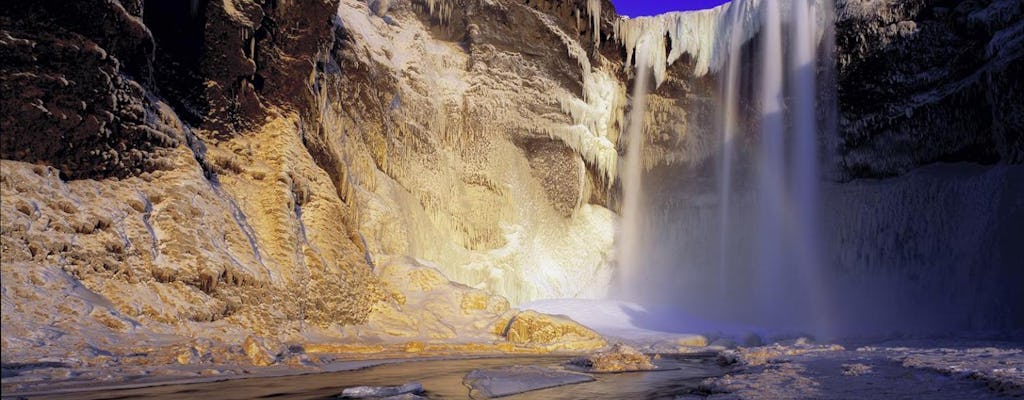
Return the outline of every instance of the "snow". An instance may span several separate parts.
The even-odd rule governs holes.
[[[614,300],[572,299],[546,299],[518,305],[522,309],[527,309],[549,314],[564,315],[613,340],[625,342],[640,348],[648,348],[666,343],[696,345],[703,339],[701,335],[713,338],[726,337],[738,340],[752,334],[765,335],[769,332],[749,326],[719,321],[700,317],[676,308],[667,308],[641,305],[636,303]]]

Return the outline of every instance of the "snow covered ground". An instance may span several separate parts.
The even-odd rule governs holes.
[[[549,314],[565,315],[615,341],[625,342],[647,350],[668,351],[666,345],[674,343],[678,346],[700,346],[710,344],[736,343],[754,345],[759,345],[762,337],[792,337],[781,332],[774,332],[756,327],[705,318],[682,310],[676,307],[653,307],[625,301],[584,299],[546,299],[519,305],[518,307]]]

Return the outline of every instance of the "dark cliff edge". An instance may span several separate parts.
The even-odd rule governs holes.
[[[167,127],[162,122],[179,117],[208,140],[224,139],[262,124],[267,105],[296,110],[309,103],[306,84],[316,53],[331,46],[334,14],[338,1],[286,2],[239,2],[239,7],[225,8],[228,3],[203,1],[171,2],[117,1],[19,1],[4,8],[0,17],[3,32],[0,37],[3,135],[0,158],[41,163],[57,167],[65,179],[124,177],[162,168],[161,150],[184,144],[189,133]],[[171,109],[161,109],[160,102],[170,103]]]

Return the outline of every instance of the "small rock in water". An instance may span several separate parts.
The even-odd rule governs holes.
[[[616,344],[610,350],[571,360],[570,365],[583,368],[590,372],[621,372],[654,370],[656,367],[651,361],[650,357],[629,346],[621,344]]]
[[[872,368],[868,365],[858,363],[854,364],[842,364],[842,374],[848,376],[858,376],[866,374],[871,372]]]
[[[342,393],[339,397],[345,399],[345,398],[362,399],[417,399],[424,391],[422,384],[415,382],[411,382],[400,386],[363,386],[348,388],[344,389]]]

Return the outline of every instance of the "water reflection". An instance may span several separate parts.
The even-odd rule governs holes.
[[[214,382],[115,390],[53,394],[29,398],[66,399],[121,399],[136,398],[159,399],[257,399],[265,398],[286,399],[335,399],[344,388],[363,385],[380,386],[400,385],[414,380],[422,383],[430,399],[467,399],[469,391],[462,383],[463,377],[472,370],[513,365],[534,365],[556,367],[568,361],[569,357],[546,357],[516,357],[418,361],[382,365],[351,371],[279,377],[239,379]],[[670,355],[655,361],[661,371],[612,374],[596,374],[593,382],[546,389],[505,397],[509,399],[658,399],[663,398],[670,399],[693,392],[704,378],[723,375],[724,371],[708,356],[684,356]]]

